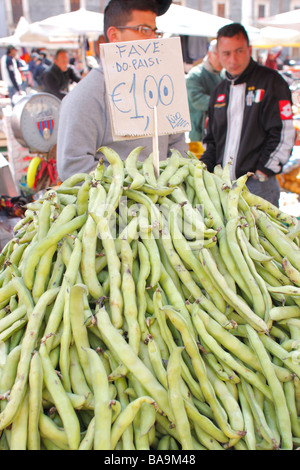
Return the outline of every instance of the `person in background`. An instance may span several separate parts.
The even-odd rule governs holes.
[[[52,65],[52,62],[50,58],[48,58],[46,53],[45,52],[40,50],[39,53],[39,54],[41,58],[43,63],[47,66],[48,66]]]
[[[221,75],[222,67],[217,52],[217,43],[214,39],[210,44],[207,54],[204,59],[203,62],[193,67],[186,76],[186,82],[192,129],[189,134],[190,142],[202,142],[204,129],[208,110],[210,96],[215,87],[222,81]]]
[[[231,177],[233,181],[251,171],[252,175],[248,178],[247,185],[251,192],[260,196],[277,206],[279,205],[280,189],[276,175],[280,173],[284,164],[289,160],[295,141],[295,129],[293,125],[293,119],[291,95],[288,85],[278,72],[258,64],[251,58],[251,49],[247,33],[243,26],[238,23],[233,23],[220,29],[217,37],[220,62],[226,71],[226,78],[219,84],[211,95],[207,131],[204,141],[207,147],[201,159],[206,164],[208,171],[213,171],[215,166],[221,163],[223,167],[231,161]]]
[[[45,71],[49,68],[43,61],[41,57],[39,56],[36,62],[37,66],[33,74],[33,79],[36,84],[36,87],[37,91],[41,92],[43,89],[43,75]]]
[[[92,172],[96,167],[101,154],[96,151],[102,146],[107,146],[115,150],[122,159],[126,159],[128,155],[136,146],[142,146],[143,150],[139,156],[140,161],[149,156],[153,149],[152,137],[117,141],[113,140],[103,68],[100,66],[91,70],[88,74],[63,100],[61,104],[57,144],[57,168],[59,177],[63,180],[74,174],[81,172]],[[104,12],[104,30],[107,42],[116,42],[136,40],[154,39],[161,36],[156,27],[156,16],[162,14],[170,7],[171,0],[110,0]],[[160,158],[165,159],[169,154],[170,149],[175,148],[183,154],[188,150],[184,133],[159,136],[159,150]]]
[[[30,58],[30,60],[28,64],[28,73],[29,77],[28,78],[29,85],[33,88],[37,88],[37,83],[34,79],[34,74],[38,65],[38,62],[40,58],[39,54],[36,52],[32,52]]]
[[[23,85],[23,80],[20,68],[21,65],[17,58],[18,51],[16,47],[10,44],[7,48],[6,54],[2,56],[1,61],[1,72],[2,78],[6,85],[7,85],[9,97],[10,97],[12,105],[13,107],[16,95],[22,95],[23,93],[22,89]]]
[[[268,53],[267,56],[265,63],[265,66],[275,70],[278,70],[278,59],[281,54],[282,50],[281,49],[276,52],[271,49]]]
[[[68,52],[64,49],[60,49],[56,52],[53,64],[46,70],[44,72],[42,76],[43,86],[43,91],[54,95],[61,100],[66,96],[69,91],[69,85],[74,82],[77,83],[81,80],[81,76],[76,73],[74,69],[69,63],[69,57]]]

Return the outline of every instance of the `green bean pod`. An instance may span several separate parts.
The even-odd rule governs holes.
[[[73,340],[76,346],[78,355],[85,375],[87,380],[88,385],[91,387],[92,381],[92,376],[90,371],[88,357],[86,353],[85,354],[85,349],[89,348],[90,346],[87,329],[85,322],[84,307],[84,298],[87,294],[87,287],[83,284],[76,284],[71,287],[70,294],[69,302],[70,314],[70,320]]]
[[[175,173],[179,167],[180,163],[180,156],[179,152],[175,149],[171,149],[171,156],[169,159],[165,168],[160,174],[157,179],[157,186],[162,187],[167,185],[169,181],[169,180]]]
[[[141,333],[138,318],[138,312],[135,283],[132,272],[133,272],[133,256],[131,247],[127,240],[121,240],[121,264],[122,282],[121,286],[123,291],[124,307],[123,313],[127,324],[128,332],[128,340],[130,345],[137,354],[138,354],[141,337]]]
[[[110,397],[109,384],[107,374],[101,359],[93,349],[87,348],[85,351],[87,355],[90,367],[91,373],[94,396],[94,413],[95,419],[94,442],[94,450],[111,450],[111,435],[112,413],[110,405]]]
[[[131,151],[125,161],[125,168],[128,172],[128,174],[132,180],[130,183],[130,188],[133,189],[139,189],[145,182],[145,178],[143,174],[137,169],[137,160],[140,154],[143,149],[143,147],[137,147]]]
[[[209,271],[211,278],[215,279],[219,288],[222,292],[224,296],[228,303],[234,307],[239,314],[249,322],[253,327],[259,331],[268,332],[268,327],[264,320],[254,313],[244,301],[233,292],[230,290],[223,277],[219,273],[217,269],[216,270],[216,265],[208,250],[204,248],[200,253],[201,258],[203,263]]]
[[[293,450],[291,423],[287,404],[283,389],[276,375],[271,361],[267,352],[256,331],[248,325],[245,326],[251,346],[256,353],[261,364],[265,376],[268,382],[272,395],[275,406],[279,429],[280,431],[282,446],[283,449],[289,450]]]
[[[259,433],[266,442],[274,449],[278,449],[280,443],[276,441],[276,435],[272,431],[267,422],[264,413],[256,399],[255,395],[252,388],[250,384],[242,378],[241,382],[244,394],[250,407],[252,413],[254,418],[255,423]]]
[[[214,413],[217,422],[220,428],[224,433],[227,436],[234,439],[242,437],[243,430],[235,431],[228,425],[225,412],[216,398],[215,393],[207,375],[205,365],[202,358],[199,353],[196,343],[190,333],[186,323],[180,315],[172,308],[166,305],[163,310],[174,325],[181,333],[186,350],[192,361],[194,371],[199,381],[204,396]]]
[[[100,220],[98,224],[99,232],[107,259],[110,284],[110,295],[109,300],[110,304],[110,308],[114,326],[118,328],[122,327],[123,321],[122,311],[123,309],[123,297],[121,289],[121,264],[116,249],[115,242],[112,236],[107,219],[103,217]]]
[[[99,149],[104,155],[110,164],[113,172],[113,181],[110,187],[107,195],[106,208],[104,216],[109,218],[112,213],[116,209],[123,191],[124,175],[124,164],[119,155],[113,150],[104,146]]]
[[[66,433],[63,428],[57,426],[53,420],[45,414],[41,412],[39,416],[39,427],[40,433],[42,440],[47,439],[52,442],[61,450],[70,450],[68,443],[68,439]]]
[[[40,450],[39,416],[40,416],[42,405],[43,372],[41,360],[38,351],[35,351],[32,357],[30,365],[29,378],[29,402],[28,425],[28,440],[27,442],[28,450]]]
[[[300,265],[300,248],[272,223],[265,213],[253,208],[252,210],[254,214],[258,227],[262,230],[266,238],[271,242],[282,257],[286,256],[294,268],[298,269]]]
[[[33,246],[24,263],[22,275],[26,286],[29,290],[33,288],[35,269],[41,256],[42,256],[53,243],[57,244],[63,237],[69,233],[72,233],[76,230],[82,227],[85,222],[87,218],[87,215],[83,215],[77,217],[63,225],[58,228],[36,245]]]
[[[96,257],[97,237],[97,227],[91,215],[89,215],[85,224],[83,233],[82,246],[81,271],[83,281],[86,285],[88,289],[90,295],[95,299],[99,299],[103,294],[103,289],[97,277],[96,270],[95,261]]]
[[[246,434],[244,438],[248,450],[256,450],[256,439],[255,424],[254,419],[246,394],[245,394],[241,383],[237,385],[238,389],[238,394],[245,425]]]
[[[93,450],[94,435],[95,429],[95,417],[93,417],[88,425],[85,435],[81,441],[80,445],[78,450],[84,451]]]
[[[64,425],[64,429],[68,439],[68,444],[71,450],[77,450],[80,443],[80,427],[79,422],[71,402],[64,389],[51,363],[45,344],[42,343],[39,350],[43,367],[44,379],[45,384],[52,396],[56,407]]]
[[[47,341],[46,347],[49,353],[55,339],[55,335],[57,332],[62,320],[65,302],[65,296],[68,290],[76,283],[80,265],[82,244],[79,238],[77,237],[74,243],[74,247],[66,270],[64,276],[63,281],[60,287],[59,292],[56,299],[53,307],[49,316],[47,324],[44,332],[45,336],[50,336]]]
[[[127,427],[131,423],[132,423],[142,404],[144,403],[148,403],[151,405],[156,406],[156,405],[152,397],[147,396],[139,397],[128,404],[126,408],[121,412],[114,423],[112,427],[111,434],[111,448],[114,450],[123,432]]]
[[[269,389],[259,378],[252,370],[244,366],[234,359],[234,357],[221,348],[217,341],[212,338],[206,330],[203,322],[199,315],[193,315],[193,321],[196,328],[200,336],[209,347],[221,360],[258,389],[268,398],[272,400],[272,396]]]
[[[142,169],[145,180],[148,184],[154,187],[157,185],[157,181],[154,169],[153,160],[153,153],[151,153],[144,161],[142,165]]]
[[[169,406],[166,390],[162,386],[143,363],[112,324],[107,313],[103,307],[96,313],[97,325],[105,343],[117,356],[142,384],[145,388],[150,396],[156,401],[160,409],[166,413],[170,420],[172,420],[173,415]]]
[[[85,180],[83,184],[81,185],[77,195],[76,205],[77,215],[79,216],[84,214],[88,211],[89,197],[89,193],[91,186],[92,181],[92,177],[88,176]]]
[[[21,355],[17,370],[17,374],[15,382],[11,390],[10,399],[5,408],[0,415],[0,429],[7,427],[14,419],[19,409],[21,403],[25,395],[30,366],[31,356],[36,344],[42,320],[45,314],[46,308],[56,297],[59,289],[56,288],[50,291],[46,291],[40,298],[33,310],[29,319],[24,337],[22,343]]]
[[[181,393],[181,373],[180,360],[182,348],[177,347],[171,353],[168,361],[167,372],[168,394],[170,402],[174,415],[175,423],[181,444],[183,450],[193,450],[193,445],[191,431],[191,426],[189,422],[184,403],[183,397]]]
[[[24,396],[18,412],[13,422],[11,427],[10,440],[10,451],[24,451],[27,449],[28,429],[29,402],[29,394],[28,389]]]
[[[296,403],[296,401],[295,386],[293,381],[290,381],[283,384],[283,388],[291,420],[291,425],[293,434],[293,438],[294,437],[300,438],[300,421],[298,415]]]
[[[282,261],[282,266],[285,273],[292,283],[299,287],[300,287],[300,274],[299,269],[296,269],[288,259],[286,256],[285,256]]]

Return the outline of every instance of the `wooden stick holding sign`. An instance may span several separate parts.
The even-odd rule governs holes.
[[[152,136],[153,144],[153,163],[156,177],[158,178],[159,174],[159,153],[158,132],[158,126],[157,111],[157,107],[156,105],[153,109],[153,138]]]

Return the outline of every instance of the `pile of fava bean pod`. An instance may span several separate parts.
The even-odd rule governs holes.
[[[14,228],[14,235],[0,253],[0,448],[4,450],[263,450],[291,450],[300,448],[300,231],[298,220],[249,192],[246,185],[249,174],[230,182],[230,164],[209,174],[203,163],[190,153],[183,156],[173,149],[171,156],[155,167],[152,154],[143,162],[139,160],[141,147],[134,148],[124,162],[111,148],[101,147],[107,166],[102,158],[94,172],[76,174],[54,188],[49,188],[42,198],[27,204],[24,216]]]

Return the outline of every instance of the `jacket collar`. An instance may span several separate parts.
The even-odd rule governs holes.
[[[209,61],[209,60],[208,56],[204,56],[206,57],[203,60],[203,66],[208,72],[218,75],[221,73],[219,72],[213,68],[212,64]]]
[[[246,69],[240,75],[236,77],[232,77],[227,71],[225,74],[225,78],[229,81],[230,81],[232,85],[237,85],[245,82],[246,81],[248,76],[253,70],[256,67],[257,63],[252,59],[254,58],[250,58],[250,61]]]

